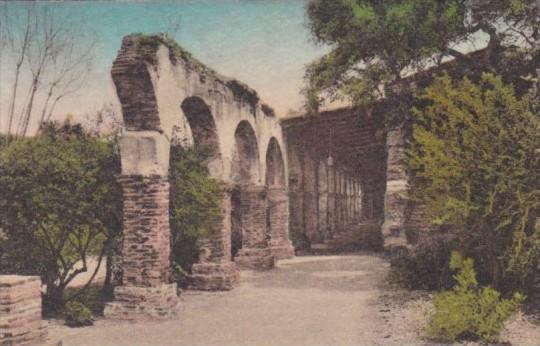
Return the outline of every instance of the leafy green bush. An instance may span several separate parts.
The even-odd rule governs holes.
[[[119,172],[118,152],[114,142],[88,135],[81,126],[67,123],[61,125],[52,123],[42,125],[41,133],[37,137],[20,139],[11,142],[0,150],[0,228],[8,239],[0,242],[0,273],[9,273],[40,275],[47,288],[44,298],[44,313],[53,313],[62,311],[64,303],[64,290],[76,276],[89,270],[88,261],[93,255],[102,258],[109,248],[110,241],[121,229],[121,209],[122,203],[121,190],[116,181],[116,176]]]
[[[523,295],[515,293],[511,299],[502,299],[499,292],[489,287],[479,287],[473,267],[474,263],[472,259],[463,259],[459,253],[453,251],[450,265],[451,269],[460,271],[455,277],[457,283],[453,290],[438,294],[434,300],[435,311],[431,318],[427,330],[428,335],[434,339],[446,342],[452,342],[459,338],[478,338],[484,341],[491,342],[496,340],[502,329],[506,320],[517,310],[524,299]]]
[[[221,188],[218,182],[210,176],[206,164],[208,157],[208,151],[203,147],[184,147],[176,145],[171,147],[170,182],[171,189],[170,200],[170,221],[172,236],[172,256],[176,277],[181,278],[185,277],[185,272],[189,272],[193,263],[197,261],[199,253],[200,242],[221,218],[220,202],[219,197]]]
[[[83,304],[79,302],[70,302],[66,304],[64,314],[65,324],[71,327],[78,327],[89,326],[93,325],[93,317],[90,309]]]
[[[425,91],[418,101],[424,105],[415,109],[415,122],[408,162],[412,178],[412,196],[427,207],[427,213],[434,226],[444,226],[456,242],[454,249],[458,249],[475,260],[479,282],[489,284],[503,292],[510,292],[516,289],[523,289],[533,278],[540,259],[540,228],[534,226],[535,215],[540,206],[540,156],[537,151],[540,146],[539,118],[534,111],[533,101],[527,96],[516,97],[513,86],[503,83],[500,77],[485,73],[477,84],[465,79],[456,82],[447,76],[439,77]]]

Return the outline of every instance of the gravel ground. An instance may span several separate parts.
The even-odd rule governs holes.
[[[426,293],[410,292],[392,288],[385,282],[389,265],[382,257],[366,254],[359,255],[298,257],[291,260],[281,261],[276,269],[266,272],[242,272],[241,285],[231,292],[198,292],[188,291],[181,295],[180,311],[178,319],[164,322],[146,322],[128,323],[100,319],[93,327],[72,329],[53,322],[50,327],[50,345],[56,345],[60,342],[64,345],[205,345],[295,346],[340,345],[433,345],[423,338],[422,330],[431,307]],[[540,345],[540,328],[530,323],[521,315],[515,318],[510,325],[511,332],[504,336],[515,345]]]

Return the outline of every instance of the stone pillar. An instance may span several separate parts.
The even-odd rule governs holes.
[[[275,263],[275,259],[271,252],[267,232],[267,222],[266,187],[260,186],[247,185],[240,187],[240,200],[241,216],[242,238],[242,247],[239,251],[235,259],[235,263],[241,268],[257,270],[265,270],[273,268]]]
[[[318,234],[320,239],[318,240],[323,242],[327,238],[328,228],[328,197],[327,178],[325,175],[324,180],[326,181],[319,183],[318,200],[318,225],[319,229]]]
[[[405,140],[404,139],[404,129],[400,127],[390,129],[387,134],[387,176],[385,200],[385,216],[382,231],[385,242],[392,245],[405,245],[406,243],[404,228],[405,216],[405,212],[408,200],[408,178],[405,170],[404,163],[405,156],[404,151]],[[388,238],[392,238],[391,242]]]
[[[341,199],[341,176],[340,172],[336,169],[335,178],[335,205],[334,203],[335,209],[335,219],[334,234],[340,233],[341,229],[341,204],[342,206]]]
[[[46,341],[47,335],[47,329],[42,321],[42,317],[41,281],[39,277],[34,276],[0,275],[0,345],[35,345],[42,344]]]
[[[317,193],[317,186],[315,165],[310,157],[306,155],[304,158],[303,175],[303,181],[304,199],[303,203],[304,207],[304,226],[306,235],[310,244],[316,242],[318,233],[318,221],[317,208],[318,204]]]
[[[335,187],[336,189],[335,178],[336,178],[335,171],[331,159],[329,159],[328,170],[327,177],[328,175],[328,183],[327,185],[328,193],[327,210],[328,216],[327,220],[328,224],[327,228],[328,230],[326,237],[328,239],[332,238],[335,233],[336,225],[336,192]]]
[[[202,240],[201,249],[199,256],[199,262],[192,266],[192,274],[190,278],[189,288],[196,290],[230,290],[235,287],[239,280],[239,272],[231,257],[231,194],[232,190],[230,186],[222,183],[222,188],[220,196],[221,221],[211,230],[206,238]]]
[[[122,268],[123,272],[122,285],[114,289],[114,301],[106,305],[104,313],[106,317],[120,319],[169,318],[175,315],[178,301],[176,283],[170,283],[170,247],[168,167],[169,159],[169,141],[161,133],[151,131],[125,133],[120,143],[123,175],[119,179],[123,189],[123,213]]]
[[[270,245],[271,251],[276,260],[285,259],[294,257],[294,248],[289,238],[289,200],[288,193],[285,187],[272,187],[267,190],[267,195],[270,241]]]
[[[305,249],[308,247],[304,230],[303,192],[300,185],[299,177],[295,175],[291,175],[289,181],[289,232],[295,248],[300,249]]]

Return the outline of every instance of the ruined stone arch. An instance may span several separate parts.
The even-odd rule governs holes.
[[[234,260],[240,267],[259,270],[272,268],[274,264],[274,259],[269,246],[269,236],[266,231],[267,215],[266,186],[260,184],[260,166],[258,142],[254,129],[248,121],[242,120],[236,128],[234,136],[234,145],[231,166],[231,179],[233,186],[231,201],[232,208],[231,213],[231,250]]]
[[[212,114],[210,108],[203,99],[194,96],[184,99],[180,106],[188,123],[194,145],[202,149],[208,156],[206,164],[212,177],[220,178],[223,170],[222,156],[216,125]]]
[[[266,152],[266,171],[265,178],[267,187],[280,187],[284,188],[286,184],[285,164],[281,148],[276,138],[273,137],[269,140]]]
[[[242,185],[257,184],[259,181],[259,169],[260,165],[259,158],[258,141],[254,129],[248,121],[242,120],[238,125],[235,131],[233,152],[231,166],[231,180],[234,185]]]
[[[285,162],[281,148],[278,141],[275,137],[271,137],[267,145],[265,166],[266,170],[265,179],[267,191],[267,213],[266,226],[267,234],[270,239],[270,245],[272,253],[276,259],[282,259],[294,257],[294,249],[289,239],[289,199],[286,181],[286,177]]]

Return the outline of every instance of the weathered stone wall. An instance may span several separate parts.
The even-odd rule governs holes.
[[[288,205],[282,196],[288,189],[288,169],[281,127],[271,108],[262,104],[256,92],[236,80],[221,76],[192,57],[174,42],[163,36],[130,35],[125,37],[112,69],[112,76],[122,107],[125,129],[121,139],[122,174],[121,181],[124,191],[123,284],[115,289],[115,301],[107,305],[105,315],[116,318],[171,317],[176,311],[176,286],[170,283],[170,268],[169,188],[168,181],[170,148],[171,142],[208,147],[211,152],[207,164],[210,174],[224,186],[221,194],[222,220],[202,243],[200,262],[193,266],[190,288],[206,290],[231,289],[238,280],[237,263],[251,269],[270,269],[275,262],[271,247],[278,256],[290,257],[292,250],[288,242]],[[233,225],[240,230],[241,248],[233,262],[231,245]],[[272,200],[267,200],[267,183],[280,188],[280,193],[271,193]],[[232,191],[239,190],[239,201],[233,205]],[[267,217],[270,213],[274,218],[268,222]]]
[[[46,342],[47,330],[41,316],[41,308],[42,304],[41,293],[41,281],[39,277],[31,276],[2,275],[0,278],[0,345],[6,346],[25,345],[37,345]]]

